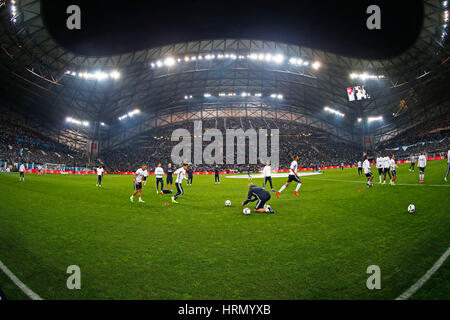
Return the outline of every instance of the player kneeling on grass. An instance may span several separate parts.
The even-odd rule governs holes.
[[[178,197],[184,194],[184,191],[182,185],[183,180],[188,180],[187,176],[186,175],[186,170],[188,165],[189,164],[183,163],[182,167],[178,169],[174,172],[174,175],[177,175],[176,182],[175,184],[177,189],[177,193],[171,198],[173,204],[174,203],[178,203],[176,200]]]
[[[363,163],[363,168],[365,175],[366,176],[368,180],[367,181],[366,186],[370,188],[374,185],[370,182],[373,180],[373,174],[371,173],[371,169],[367,154]]]
[[[142,165],[142,167],[137,170],[134,174],[134,193],[131,195],[130,200],[132,202],[134,201],[134,197],[138,192],[139,194],[139,202],[145,203],[143,202],[146,202],[142,200],[142,187],[143,181],[145,185],[145,182],[148,175],[147,167],[146,165]]]
[[[243,204],[240,205],[244,206],[248,203],[251,202],[258,201],[255,207],[254,212],[262,213],[266,212],[271,213],[275,213],[273,209],[268,205],[265,204],[270,200],[271,196],[269,192],[262,188],[254,185],[251,182],[248,186],[249,190],[247,200],[241,203]]]

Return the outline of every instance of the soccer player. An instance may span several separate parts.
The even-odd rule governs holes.
[[[395,182],[397,177],[396,172],[396,168],[398,167],[395,160],[395,155],[392,155],[392,157],[390,161],[390,170],[392,175],[392,179],[390,183],[391,185],[395,185]]]
[[[448,145],[448,152],[447,156],[448,162],[448,168],[446,174],[445,178],[444,176],[444,181],[447,182],[448,177],[450,170],[450,145]]]
[[[102,179],[104,170],[102,166],[101,165],[97,168],[96,172],[97,170],[97,181],[96,186],[98,187],[102,187]]]
[[[358,175],[359,177],[362,173],[363,172],[362,167],[362,162],[360,161],[359,160],[357,164],[358,168]]]
[[[382,183],[383,169],[383,157],[382,159],[381,154],[378,154],[376,160],[376,167],[378,170],[379,177],[379,181],[380,185]]]
[[[342,161],[340,166],[341,168],[341,170],[344,170],[344,164]]]
[[[298,198],[299,196],[298,191],[300,188],[302,184],[301,179],[298,177],[297,172],[298,166],[298,162],[297,162],[299,158],[298,155],[295,155],[293,160],[290,166],[290,171],[287,183],[281,187],[279,191],[276,194],[278,199],[280,194],[285,188],[289,186],[292,181],[296,181],[298,183],[296,189],[294,193]]]
[[[215,184],[220,184],[220,170],[218,165],[216,163],[215,172],[214,170],[215,174]]]
[[[363,163],[363,168],[366,178],[367,176],[367,181],[366,186],[369,188],[373,186],[374,185],[370,182],[373,180],[373,174],[371,173],[371,169],[367,154]]]
[[[423,151],[421,151],[418,159],[419,175],[419,183],[423,183],[424,181],[424,174],[427,162],[427,160],[426,156],[425,156]]]
[[[145,164],[140,168],[133,174],[134,186],[134,192],[131,196],[129,201],[134,202],[134,197],[138,192],[139,194],[139,202],[145,203],[143,202],[146,202],[142,200],[142,186],[143,180],[145,184],[145,182],[148,175],[147,167]]]
[[[411,163],[409,168],[409,172],[412,172],[410,171],[414,172],[415,166],[415,162],[416,160],[414,155],[411,155],[410,160],[411,158]]]
[[[188,164],[184,163],[183,163],[182,167],[178,169],[174,172],[174,175],[177,175],[176,182],[175,184],[177,189],[177,193],[173,196],[171,197],[172,203],[178,203],[176,200],[178,197],[184,194],[184,191],[182,185],[183,179],[188,180],[188,179],[186,176],[186,171]]]
[[[166,171],[167,175],[166,180],[167,188],[170,185],[171,192],[173,192],[173,171],[174,173],[171,163],[169,163]]]
[[[272,214],[276,212],[270,207],[271,206],[265,204],[270,200],[271,197],[270,192],[267,191],[261,187],[256,186],[251,183],[248,186],[249,190],[247,198],[243,203],[242,201],[241,205],[244,206],[250,202],[258,201],[254,209],[254,212],[261,213],[267,212]]]
[[[193,178],[193,174],[194,170],[192,166],[190,166],[187,171],[188,177],[188,181],[187,185],[189,186],[192,186]]]
[[[270,162],[269,160],[266,164],[266,165],[263,170],[264,179],[263,188],[265,188],[266,182],[269,181],[272,193],[276,191],[273,187],[271,176],[271,169]]]
[[[25,168],[24,164],[21,164],[19,168],[19,181],[24,182],[24,178]]]
[[[161,163],[158,163],[154,173],[155,173],[156,181],[156,194],[160,194],[159,193],[163,194],[164,182],[163,180],[164,172],[163,168],[161,167]],[[159,185],[161,185],[161,191],[159,191]]]
[[[384,158],[383,156],[383,175],[384,179],[383,184],[386,184],[386,176],[389,175],[390,182],[392,179],[390,171],[390,159],[388,155],[386,154]]]

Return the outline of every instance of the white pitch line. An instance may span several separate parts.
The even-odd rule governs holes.
[[[26,294],[30,299],[35,300],[43,300],[39,295],[34,292],[22,282],[0,261],[0,268],[12,281],[16,286],[20,288],[22,292]]]
[[[450,187],[450,185],[442,185],[418,184],[402,184],[396,183],[395,186],[404,186],[423,187]],[[307,178],[310,179],[316,180],[331,181],[343,182],[352,183],[362,183],[366,184],[366,181],[362,181],[346,180],[333,179],[319,178],[321,179],[313,178]],[[375,182],[374,185],[383,185],[381,184],[380,184]],[[388,183],[385,184],[388,185]]]
[[[429,279],[442,265],[446,260],[450,254],[450,246],[447,250],[431,268],[413,285],[407,290],[399,296],[396,300],[406,300],[408,299],[420,289]]]

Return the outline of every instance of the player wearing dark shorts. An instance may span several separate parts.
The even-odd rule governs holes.
[[[214,171],[215,173],[215,184],[220,184],[220,170],[218,165],[217,164]]]
[[[271,213],[275,213],[273,209],[268,205],[265,204],[270,200],[271,196],[269,192],[262,188],[254,185],[250,183],[248,186],[249,190],[247,198],[241,205],[244,206],[250,202],[258,201],[257,202],[255,206],[254,212],[264,213],[265,212]]]
[[[166,183],[168,189],[169,185],[171,190],[173,193],[173,174],[174,170],[173,169],[171,163],[169,163],[166,172],[167,176],[166,177]]]
[[[194,171],[192,166],[190,167],[189,167],[187,171],[188,177],[187,185],[190,186],[192,186],[193,178],[193,173]]]

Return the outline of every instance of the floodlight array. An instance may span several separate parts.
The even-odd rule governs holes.
[[[256,93],[243,92],[239,93],[233,92],[221,92],[216,96],[212,95],[214,94],[208,93],[204,93],[203,96],[205,98],[216,98],[237,97],[244,97],[242,98],[251,97],[256,97],[260,98],[263,97],[263,94],[258,92]],[[274,93],[267,97],[269,97],[275,99],[281,100],[284,98],[282,94],[278,94]],[[184,98],[185,100],[189,100],[194,98],[194,96],[192,95],[185,95]]]
[[[364,73],[351,73],[350,76],[351,79],[357,79],[365,81],[366,80],[371,79],[383,79],[384,77],[384,75],[379,75],[369,74],[366,72],[362,72]]]
[[[101,81],[110,79],[115,80],[119,79],[121,75],[117,70],[113,70],[109,72],[100,71],[96,71],[92,73],[90,72],[77,72],[69,70],[65,70],[65,75],[90,80],[96,80]]]
[[[136,110],[131,111],[126,114],[123,115],[117,118],[120,120],[125,120],[123,119],[134,117],[132,116],[136,115],[140,113],[140,110],[138,109],[134,109]]]
[[[318,70],[321,66],[320,61],[315,61],[311,62],[298,57],[292,57],[288,60],[283,54],[277,53],[273,54],[269,53],[250,53],[246,55],[240,55],[232,53],[207,53],[209,54],[191,55],[187,55],[183,57],[167,57],[150,63],[151,68],[172,67],[178,64],[187,63],[206,60],[206,61],[215,60],[250,60],[250,61],[271,63],[279,65],[280,64],[287,63],[294,66],[311,66],[314,70]]]
[[[71,117],[67,117],[66,120],[67,123],[70,123],[79,125],[87,127],[89,126],[89,122],[87,121],[82,121]]]
[[[334,109],[327,106],[323,108],[325,109],[324,110],[330,113],[332,113],[341,117],[345,117],[345,114],[344,114],[339,111]]]

